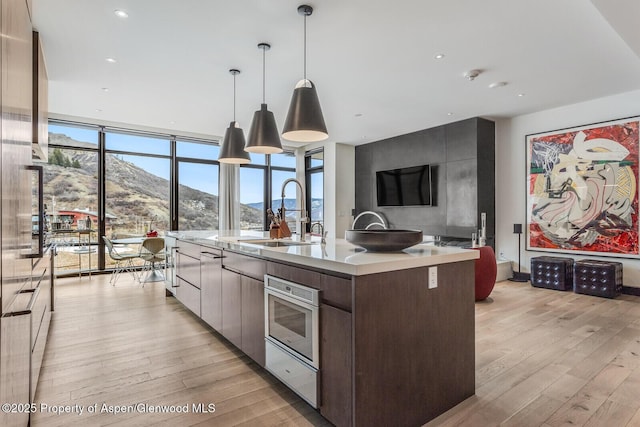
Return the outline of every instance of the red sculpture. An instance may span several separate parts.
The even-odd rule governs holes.
[[[497,264],[494,251],[491,246],[482,246],[484,247],[473,248],[480,251],[480,258],[475,260],[475,300],[480,301],[485,300],[491,293],[494,287],[497,275]]]

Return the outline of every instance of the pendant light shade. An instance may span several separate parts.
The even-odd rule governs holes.
[[[298,7],[298,13],[304,16],[304,78],[298,82],[294,90],[289,109],[285,122],[282,135],[284,139],[299,142],[312,142],[321,141],[327,139],[328,135],[315,85],[306,76],[306,17],[312,14],[313,8],[307,5],[302,5]]]
[[[236,95],[235,76],[241,72],[235,68],[228,71],[234,76],[234,101],[233,105],[234,111],[234,118],[227,129],[223,141],[218,159],[218,162],[232,164],[246,164],[250,163],[250,155],[244,150],[245,144],[245,139],[243,131],[235,120],[235,99]]]
[[[293,141],[306,142],[312,142],[321,141],[327,139],[328,135],[316,89],[314,84],[309,80],[301,80],[296,86],[294,90],[285,124],[283,130],[283,138]]]
[[[249,132],[249,139],[244,151],[265,154],[270,154],[281,153],[283,150],[280,140],[280,135],[278,131],[274,115],[272,112],[267,109],[267,104],[262,103],[260,110],[256,111],[253,118],[252,125]]]
[[[246,164],[250,163],[250,155],[244,150],[245,144],[245,137],[242,129],[238,126],[237,122],[232,121],[226,130],[223,142],[218,159],[220,163],[237,164]]]
[[[279,153],[283,151],[277,126],[274,115],[267,107],[265,100],[265,54],[266,50],[270,49],[270,45],[266,43],[260,43],[257,47],[263,50],[263,100],[260,110],[255,112],[249,134],[248,142],[244,149],[248,152],[267,154],[272,154]]]

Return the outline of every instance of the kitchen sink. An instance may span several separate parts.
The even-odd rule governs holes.
[[[239,243],[246,243],[268,247],[279,247],[296,246],[311,245],[313,242],[305,242],[285,240],[275,240],[259,239],[254,240],[240,240]]]

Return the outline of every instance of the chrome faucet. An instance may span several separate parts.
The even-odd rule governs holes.
[[[284,201],[285,197],[285,187],[291,182],[295,182],[298,186],[300,190],[301,196],[301,209],[291,209],[300,212],[300,224],[298,228],[298,232],[300,237],[300,240],[304,241],[306,236],[306,224],[309,220],[305,206],[305,197],[304,190],[301,184],[297,179],[293,178],[289,178],[283,182],[281,193],[282,200],[281,203],[281,209],[282,221],[286,221],[286,217]]]
[[[324,229],[324,227],[322,223],[318,221],[319,222],[314,222],[310,227],[310,232],[313,232],[313,228],[317,225],[319,227],[320,231],[321,240],[321,244],[326,244],[326,237],[327,233]]]

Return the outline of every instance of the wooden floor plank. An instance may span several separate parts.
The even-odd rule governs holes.
[[[51,411],[33,414],[32,425],[36,427],[48,426],[324,426],[329,424],[310,406],[189,312],[173,298],[166,298],[162,283],[147,284],[143,289],[127,275],[121,276],[115,287],[108,284],[109,275],[97,275],[90,278],[58,279],[56,291],[57,301],[35,401],[49,405],[110,405],[177,406],[194,403],[215,404],[215,412],[206,413],[147,413],[131,411],[119,414],[107,413],[57,415]],[[640,426],[640,298],[624,295],[613,300],[536,288],[526,283],[502,282],[497,284],[489,300],[476,303],[476,394],[425,425],[430,426],[592,426],[603,425]]]

